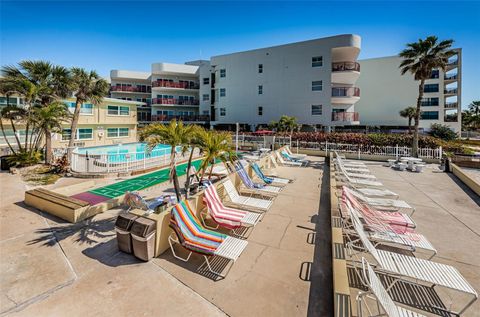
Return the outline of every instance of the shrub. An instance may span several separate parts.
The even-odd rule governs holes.
[[[63,174],[69,171],[69,162],[66,154],[59,158],[58,158],[53,162],[52,167],[52,171],[57,174]]]
[[[15,154],[7,158],[9,164],[14,167],[24,167],[34,165],[40,163],[42,159],[42,155],[41,151],[32,151],[34,152],[26,151],[20,151]]]
[[[454,132],[449,126],[436,123],[431,125],[431,129],[429,133],[431,136],[447,141],[452,141],[457,139],[458,137],[457,133]]]

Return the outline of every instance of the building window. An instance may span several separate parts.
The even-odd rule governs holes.
[[[70,140],[71,136],[71,129],[63,129],[61,133],[62,139],[62,141],[66,141]]]
[[[93,139],[93,129],[91,128],[79,128],[81,129],[77,129],[77,140],[89,140]]]
[[[226,108],[220,108],[220,116],[226,116]]]
[[[423,98],[421,104],[422,107],[435,106],[439,106],[439,98]]]
[[[226,69],[220,69],[220,77],[222,78],[226,77]]]
[[[312,57],[312,67],[319,67],[323,66],[323,56],[315,56],[317,57]]]
[[[424,87],[424,92],[439,92],[439,84],[426,84]]]
[[[8,100],[10,105],[16,105],[17,103],[17,98],[13,97],[9,97]],[[6,106],[7,102],[7,98],[5,97],[0,97],[0,104],[5,104]],[[21,104],[23,103],[21,102],[20,102]]]
[[[93,104],[85,103],[81,105],[80,110],[80,114],[87,114],[85,115],[93,114]],[[75,109],[75,102],[67,102],[65,103],[71,113],[74,113]]]
[[[206,78],[203,78],[203,83],[204,85],[208,85],[210,81],[208,77],[204,77]]]
[[[322,81],[312,81],[312,91],[322,91],[323,84]]]
[[[116,106],[108,105],[107,110],[108,115],[117,116],[128,116],[129,114],[129,107],[127,106]]]
[[[439,70],[432,70],[431,76],[430,77],[431,79],[435,79],[439,78]]]
[[[322,105],[311,105],[311,115],[322,115]]]
[[[439,116],[439,112],[437,111],[422,111],[420,115],[420,119],[425,120],[438,120]]]
[[[226,95],[226,89],[224,88],[220,88],[220,97],[225,97]]]
[[[258,108],[258,116],[263,116],[263,108],[264,107],[260,106]]]
[[[263,94],[263,85],[259,85],[258,88],[258,93],[259,95]]]
[[[258,73],[263,73],[263,64],[258,64]]]
[[[127,128],[107,128],[107,137],[110,138],[128,137],[129,135],[129,129]]]
[[[202,96],[202,100],[205,101],[209,101],[209,99],[210,95],[208,94],[203,94]]]

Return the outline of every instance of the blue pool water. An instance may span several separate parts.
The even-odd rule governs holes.
[[[147,143],[133,143],[103,146],[80,148],[76,149],[76,153],[83,154],[88,154],[93,159],[102,159],[112,163],[119,163],[129,161],[136,161],[155,157],[159,157],[170,154],[170,146],[161,144],[156,146],[155,148],[150,151],[147,150]]]

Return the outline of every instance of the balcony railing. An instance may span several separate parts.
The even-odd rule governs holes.
[[[445,75],[444,79],[447,80],[455,80],[459,77],[458,76],[457,74],[454,74],[450,75]]]
[[[128,92],[134,92],[147,93],[151,93],[151,88],[150,86],[144,87],[126,86],[111,86],[111,91]]]
[[[332,115],[332,121],[346,121],[350,122],[355,121],[359,121],[359,113],[357,112],[333,112]]]
[[[152,87],[162,87],[169,88],[188,89],[199,89],[199,84],[191,82],[175,82],[162,80],[158,80],[153,82],[152,83]]]
[[[333,87],[332,90],[332,97],[359,97],[360,95],[360,89],[357,87]]]
[[[356,62],[334,62],[336,63],[332,63],[332,72],[351,71],[355,71],[360,72],[360,64]]]
[[[438,100],[434,101],[430,100],[425,100],[427,101],[422,101],[421,104],[422,107],[437,106],[439,106],[439,102]]]
[[[182,100],[174,98],[153,98],[152,100],[152,104],[160,104],[179,105],[199,105],[199,100]]]
[[[448,88],[444,90],[444,94],[456,94],[458,90],[456,89],[458,88]]]
[[[457,122],[458,120],[458,116],[456,115],[446,115],[444,118],[444,122]]]
[[[169,121],[173,119],[185,121],[207,122],[211,121],[210,120],[210,116],[206,115],[152,115],[151,120],[152,121]]]
[[[456,102],[447,102],[444,107],[447,108],[456,108],[458,107],[458,103]]]

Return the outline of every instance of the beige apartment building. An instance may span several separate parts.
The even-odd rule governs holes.
[[[76,138],[74,145],[77,147],[86,147],[108,145],[137,142],[137,108],[145,105],[144,103],[136,101],[130,101],[111,98],[104,98],[102,103],[98,105],[94,105],[90,103],[84,103],[81,107],[81,111],[77,131],[75,132]],[[53,148],[58,149],[66,148],[71,135],[70,123],[65,123],[62,133],[54,133],[52,143]],[[13,145],[14,143],[14,134],[9,123],[5,121],[6,134]],[[23,105],[22,98],[16,97],[10,97],[9,104]],[[64,101],[73,114],[75,103],[74,99],[69,99]],[[23,141],[25,132],[21,127],[16,133]],[[0,108],[6,104],[6,97],[0,97]],[[5,139],[1,137],[0,147],[6,147]]]

